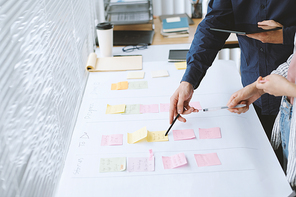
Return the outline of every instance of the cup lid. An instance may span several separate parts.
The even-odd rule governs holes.
[[[112,24],[108,22],[102,22],[104,23],[100,23],[95,27],[100,30],[112,29],[113,28],[113,24]]]

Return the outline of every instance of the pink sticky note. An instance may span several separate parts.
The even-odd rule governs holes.
[[[160,112],[169,112],[170,103],[169,105],[169,103],[165,104],[162,104],[161,102],[160,107]]]
[[[155,167],[154,166],[154,156],[151,160],[149,157],[136,157],[132,158],[128,158],[128,163],[127,168],[128,172],[141,172],[154,171]]]
[[[118,145],[122,145],[123,143],[123,134],[116,134],[112,135],[102,135],[101,146],[105,146]]]
[[[202,139],[210,139],[221,138],[221,132],[219,127],[213,127],[215,128],[211,128],[203,129],[199,128],[199,138]]]
[[[217,165],[221,165],[221,163],[217,154],[218,153],[210,153],[208,154],[194,154],[195,159],[198,166],[198,167],[209,166]]]
[[[180,140],[185,140],[197,138],[196,137],[193,129],[186,129],[184,130],[173,130],[173,136],[175,141]]]
[[[158,104],[153,104],[149,105],[140,105],[140,113],[159,113],[159,108]]]
[[[187,164],[187,160],[184,153],[180,153],[169,157],[166,157],[162,156],[163,166],[164,164],[164,169],[170,169],[182,166]]]
[[[189,104],[190,106],[195,108],[196,109],[201,110],[202,108],[200,104],[200,102],[190,102]]]

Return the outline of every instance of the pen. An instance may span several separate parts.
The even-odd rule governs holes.
[[[227,109],[230,107],[226,106],[221,106],[223,107],[215,107],[202,109],[203,112],[214,111],[222,109]],[[241,104],[237,105],[234,107],[232,108],[239,108],[244,107],[247,105],[245,104]]]
[[[177,115],[170,126],[165,134],[166,137],[168,133],[174,124],[176,120],[177,120],[180,115],[181,114],[177,114]]]

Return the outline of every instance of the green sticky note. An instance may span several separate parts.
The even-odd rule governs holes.
[[[148,82],[146,81],[137,81],[133,82],[129,82],[128,89],[148,89]]]
[[[126,157],[117,157],[115,158],[101,158],[100,161],[100,166],[99,171],[100,173],[107,172],[116,172],[125,171],[126,169]]]
[[[140,114],[140,104],[129,104],[131,105],[126,105],[125,111],[126,112],[121,114]]]

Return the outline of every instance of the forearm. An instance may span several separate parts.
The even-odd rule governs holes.
[[[296,84],[295,84],[291,82],[290,81],[287,85],[287,86],[284,87],[284,95],[287,96],[292,97],[296,97]]]

